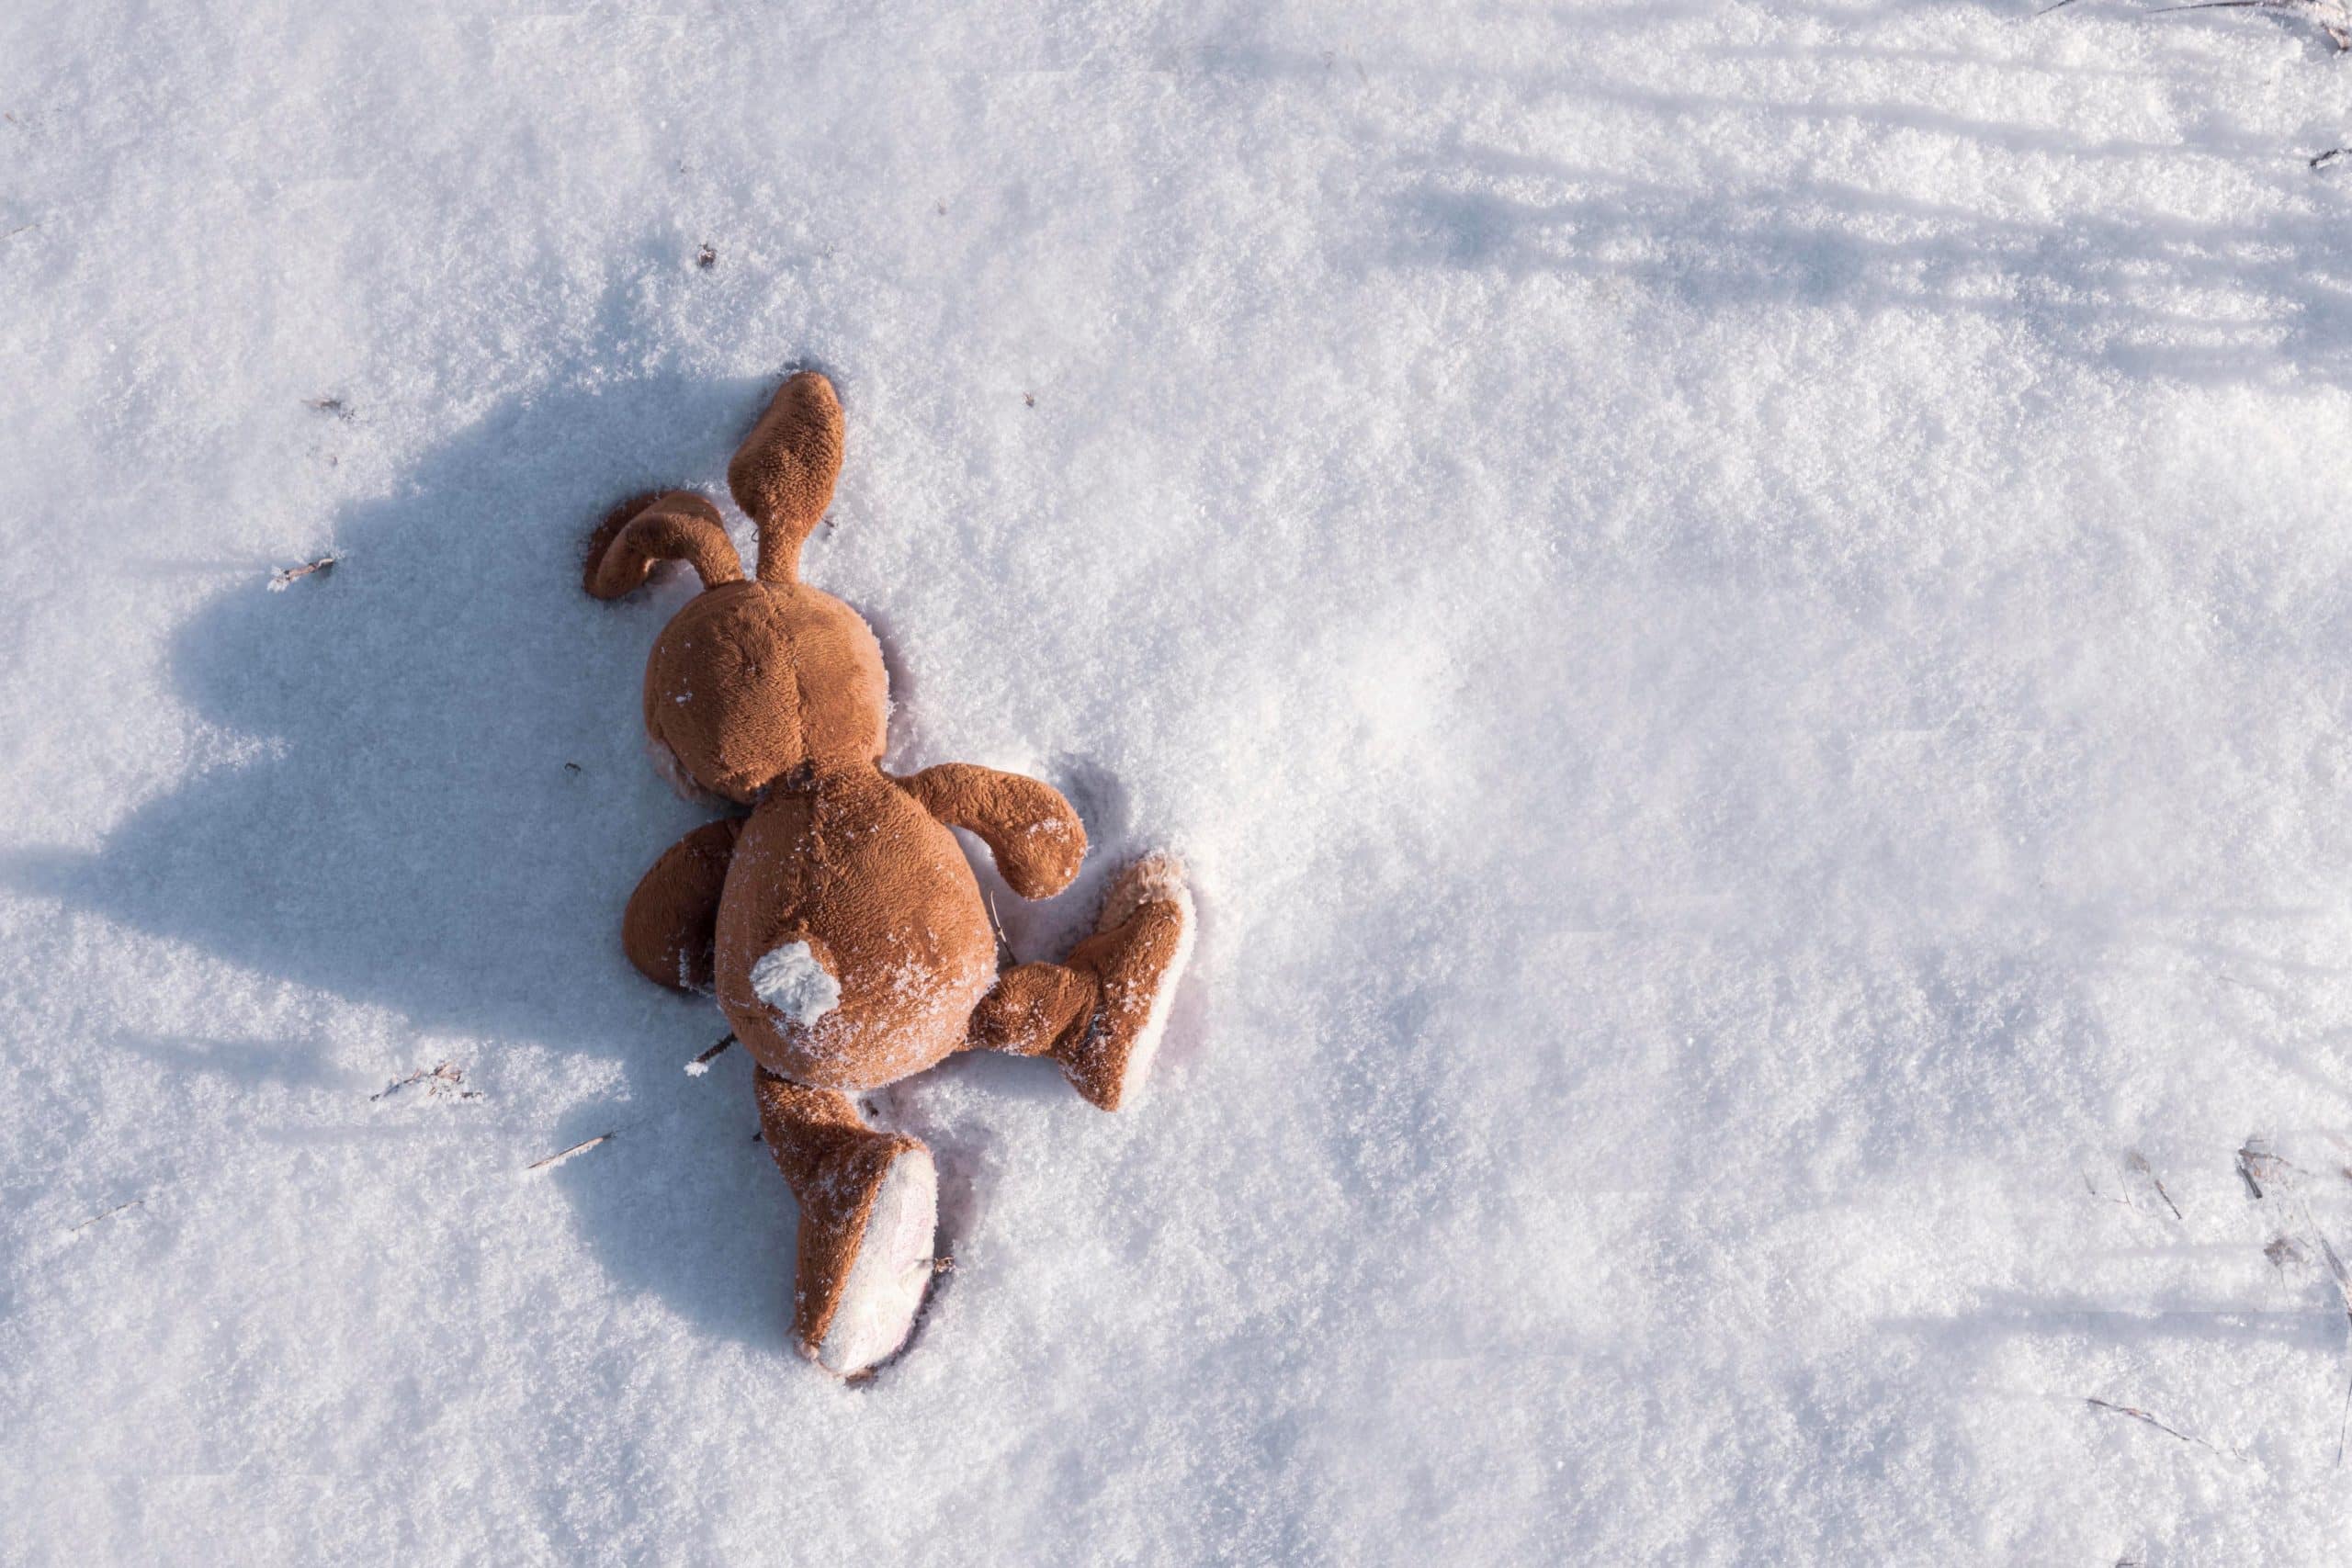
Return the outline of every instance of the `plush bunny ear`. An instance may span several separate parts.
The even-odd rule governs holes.
[[[586,591],[598,599],[617,599],[644,583],[655,565],[663,560],[684,560],[693,566],[706,589],[742,580],[741,565],[713,502],[693,491],[678,491],[633,498],[607,515],[590,539],[583,575]]]
[[[756,576],[763,583],[788,584],[797,581],[800,548],[830,505],[843,454],[843,419],[838,399],[828,378],[815,371],[800,371],[787,379],[731,459],[728,473],[730,492],[758,526],[761,543]]]

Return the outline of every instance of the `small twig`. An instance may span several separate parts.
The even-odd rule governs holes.
[[[2329,36],[2340,53],[2352,49],[2352,24],[2344,19],[2329,20],[2330,15],[2342,19],[2346,15],[2341,0],[2193,0],[2189,3],[2142,8],[2139,16],[2158,16],[2211,9],[2260,9],[2303,14]],[[2049,14],[2070,4],[2073,0],[2055,0],[2033,13],[2036,17]]]
[[[737,1037],[730,1032],[693,1058],[685,1066],[684,1070],[689,1076],[699,1077],[707,1073],[709,1064],[737,1042]]]
[[[2264,1257],[2283,1275],[2290,1265],[2299,1269],[2310,1263],[2310,1256],[2301,1242],[2283,1233],[2274,1236],[2263,1248]]]
[[[2144,1177],[2177,1221],[2183,1217],[2180,1209],[2170,1197],[2160,1179],[2155,1176],[2148,1161],[2137,1149],[2127,1150],[2127,1166],[2132,1171]]]
[[[2087,1192],[2096,1199],[2121,1206],[2135,1213],[2140,1213],[2136,1204],[2128,1198],[2116,1196],[2100,1191],[2087,1171],[2080,1172]]]
[[[2222,1451],[2207,1441],[2186,1433],[2169,1425],[2143,1409],[2124,1405],[2095,1397],[2086,1396],[2086,1403],[2093,1407],[2122,1415],[2147,1425],[2181,1441],[2205,1447],[2217,1453]]]
[[[18,234],[39,229],[42,226],[39,220],[21,225],[0,234],[0,240],[10,239]]]
[[[328,573],[340,558],[336,554],[330,554],[302,565],[282,569],[273,574],[269,583],[270,591],[282,592],[294,581],[314,574]]]
[[[143,1207],[143,1199],[134,1199],[117,1205],[69,1227],[69,1234],[75,1233],[128,1209]]]
[[[328,413],[346,422],[353,418],[355,412],[349,403],[339,395],[306,400],[306,406],[317,412]]]
[[[481,1098],[480,1091],[464,1089],[462,1070],[446,1060],[430,1069],[419,1069],[393,1082],[369,1097],[371,1102],[383,1100],[407,1087],[422,1082],[427,1084],[428,1098],[439,1098],[453,1092],[461,1100]]]
[[[2335,161],[2352,152],[2352,148],[2338,147],[2325,151],[2311,158],[2308,162],[2308,166],[2313,170],[2320,170]]]
[[[988,912],[995,940],[1000,965],[1010,964],[1012,955],[1012,950],[1000,919],[992,889],[987,895]]]
[[[2263,1199],[2264,1193],[2251,1168],[2249,1146],[2242,1146],[2235,1157],[2235,1169],[2246,1190],[2250,1201],[2258,1202]]]
[[[2342,0],[2195,0],[2191,3],[2154,7],[2143,11],[2143,15],[2162,15],[2211,9],[2264,9],[2303,14],[2330,37],[2339,53],[2352,48],[2352,32],[2347,32],[2345,19],[2346,12]],[[2336,20],[2328,19],[2331,12]]]
[[[2260,1201],[2266,1197],[2265,1182],[2274,1189],[2282,1189],[2291,1185],[2289,1179],[2290,1173],[2300,1173],[2300,1168],[2273,1152],[2260,1136],[2250,1136],[2236,1153],[2236,1169],[2252,1201]]]
[[[612,1131],[584,1141],[534,1163],[526,1168],[530,1171],[554,1167],[616,1136]]]

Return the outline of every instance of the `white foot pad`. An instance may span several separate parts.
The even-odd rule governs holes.
[[[840,1300],[815,1358],[826,1370],[842,1377],[854,1376],[896,1352],[906,1340],[933,1275],[937,1209],[936,1171],[930,1151],[918,1148],[896,1157],[883,1179]]]
[[[1152,995],[1147,1017],[1125,1062],[1115,1103],[1124,1107],[1133,1104],[1147,1082],[1166,1026],[1173,997],[1190,960],[1198,919],[1182,862],[1164,851],[1146,856],[1127,871],[1107,900],[1098,929],[1113,929],[1147,901],[1166,901],[1176,905],[1182,922],[1177,948]]]

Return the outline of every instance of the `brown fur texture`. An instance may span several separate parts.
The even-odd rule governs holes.
[[[1088,1100],[1114,1109],[1147,1058],[1190,938],[1191,906],[1175,863],[1159,856],[1118,883],[1101,928],[1060,964],[1028,964],[999,973],[996,937],[978,883],[951,827],[979,836],[1013,892],[1034,899],[1062,892],[1080,871],[1087,838],[1075,810],[1047,784],[982,767],[950,762],[898,779],[880,769],[888,714],[888,678],[874,634],[850,606],[797,580],[799,549],[829,505],[843,453],[842,408],[825,377],[806,371],[786,380],[729,466],[729,489],[759,530],[757,576],[747,581],[715,506],[689,491],[640,497],[608,516],[592,536],[584,581],[592,595],[613,599],[645,582],[662,559],[691,563],[706,586],[660,633],[647,662],[643,705],[649,745],[673,781],[751,808],[748,817],[708,824],[673,845],[642,877],[623,915],[623,946],[632,964],[660,985],[711,991],[757,1065],[763,1134],[804,1208],[796,1337],[812,1356],[834,1311],[884,1170],[915,1143],[866,1129],[846,1094],[898,1081],[967,1047],[1055,1057]]]
[[[686,835],[658,859],[631,896],[623,919],[623,946],[632,964],[652,981],[673,988],[708,991],[715,982],[715,938],[719,908],[741,823],[731,819],[707,824]]]
[[[1084,970],[1063,964],[1030,964],[1002,970],[996,984],[971,1015],[971,1047],[1021,1055],[1051,1054],[1078,1023],[1091,1016],[1100,991],[1094,977]]]
[[[729,463],[728,477],[730,492],[759,529],[761,547],[757,575],[762,582],[790,583],[797,581],[800,547],[830,505],[845,449],[842,411],[830,381],[820,374],[805,371],[787,379]]]
[[[1084,828],[1074,811],[1057,792],[1035,780],[970,764],[952,763],[932,767],[899,782],[933,817],[944,823],[969,830],[984,840],[1007,884],[1024,899],[1043,899],[1063,891],[1077,875],[1087,846]]]
[[[754,1077],[763,1135],[802,1210],[796,1264],[794,1337],[805,1349],[820,1344],[831,1322],[846,1276],[855,1258],[857,1239],[891,1157],[919,1145],[912,1138],[885,1134],[866,1126],[851,1100],[842,1094],[802,1087],[762,1068]]]
[[[1164,1002],[1162,978],[1181,965],[1189,937],[1190,911],[1171,900],[1148,899],[1115,923],[1109,921],[1072,949],[1065,963],[1072,970],[1094,980],[1095,998],[1084,1030],[1058,1040],[1056,1049],[1069,1082],[1091,1103],[1108,1111],[1121,1109],[1135,1082],[1129,1056],[1139,1048],[1151,1049],[1143,1037],[1159,1023],[1155,1012]]]
[[[741,580],[741,565],[715,505],[692,491],[674,491],[636,498],[613,511],[592,536],[583,573],[588,592],[601,599],[618,598],[644,583],[660,561],[676,558],[693,566],[706,589]]]
[[[688,604],[661,634],[649,660],[643,694],[648,737],[672,752],[683,771],[705,788],[748,806],[772,786],[873,770],[886,744],[888,682],[878,645],[865,623],[843,603],[806,585],[735,581],[722,583]]]
[[[954,837],[887,774],[869,765],[820,775],[807,787],[772,793],[744,826],[717,927],[718,1000],[739,1035],[765,1066],[802,1084],[833,1089],[873,1089],[921,1071],[966,1044],[968,1017],[996,980],[996,943],[977,882]],[[804,940],[841,987],[840,1003],[812,1023],[800,1024],[763,1001],[754,988],[752,969],[763,954]]]

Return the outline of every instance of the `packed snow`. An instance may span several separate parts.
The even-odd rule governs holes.
[[[1290,5],[335,4],[11,0],[0,18],[0,1562],[2342,1562],[2352,1545],[2344,1257],[2352,1256],[2352,180],[2351,65],[2295,16],[2000,0]],[[760,1144],[744,1053],[683,1073],[725,1023],[628,967],[618,914],[643,868],[711,809],[674,799],[643,754],[641,661],[684,583],[605,606],[579,591],[581,541],[617,498],[657,484],[722,492],[725,460],[779,376],[805,363],[833,375],[849,414],[849,466],[805,572],[874,620],[894,678],[893,767],[968,761],[1047,778],[1080,807],[1094,849],[1070,893],[1028,906],[982,870],[1013,952],[1049,958],[1090,928],[1111,871],[1163,846],[1192,867],[1201,940],[1140,1110],[1099,1114],[1044,1059],[958,1058],[873,1100],[936,1153],[943,1274],[904,1357],[846,1386],[789,1351],[793,1202]]]

